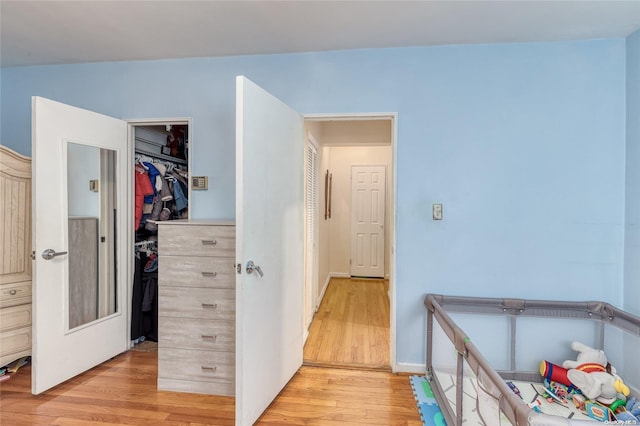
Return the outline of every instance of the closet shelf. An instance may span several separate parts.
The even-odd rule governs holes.
[[[140,154],[161,160],[169,161],[173,162],[177,164],[188,165],[187,160],[178,158],[171,156],[163,154],[155,153],[140,149],[136,148],[134,153]]]

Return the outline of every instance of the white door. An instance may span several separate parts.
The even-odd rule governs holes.
[[[33,302],[32,393],[38,394],[103,362],[127,349],[126,282],[126,267],[120,266],[114,281],[120,286],[114,294],[113,311],[98,315],[96,319],[71,328],[69,311],[75,307],[69,289],[69,277],[77,274],[69,269],[69,241],[77,239],[68,235],[68,220],[76,213],[110,223],[116,222],[115,232],[104,236],[104,242],[94,236],[97,245],[116,250],[118,265],[126,265],[124,256],[128,251],[121,245],[127,240],[128,220],[126,200],[129,170],[127,156],[127,124],[123,121],[35,96],[32,101],[33,239]],[[112,164],[116,182],[101,182],[100,161]],[[116,193],[116,209],[103,218],[104,203]],[[94,179],[98,180],[98,193],[90,191],[90,181]],[[112,272],[102,271],[103,276],[113,276],[116,261],[112,261]],[[104,195],[108,188],[111,195]],[[98,264],[100,259],[91,259]]]
[[[352,166],[351,187],[352,185],[351,206],[351,276],[383,278],[385,273],[384,266],[385,231],[384,227],[385,221],[386,183],[385,166]]]
[[[247,426],[253,424],[296,372],[302,364],[303,337],[304,237],[304,128],[302,116],[244,77],[238,76],[236,83],[236,254],[242,272],[237,276],[236,349],[236,425]],[[259,267],[248,273],[246,265],[251,261]]]
[[[307,139],[305,150],[305,296],[305,311],[304,315],[305,321],[304,326],[307,331],[312,322],[316,307],[317,287],[318,242],[317,240],[318,232],[318,217],[319,213],[318,208],[318,149],[314,137],[309,133]],[[308,334],[305,330],[305,341]]]

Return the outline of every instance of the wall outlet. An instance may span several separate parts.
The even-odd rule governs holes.
[[[432,206],[432,214],[433,220],[442,220],[443,216],[443,207],[441,203],[434,203]]]

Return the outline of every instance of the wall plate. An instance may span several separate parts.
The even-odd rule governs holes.
[[[443,208],[441,203],[434,203],[432,206],[432,214],[433,220],[442,220],[443,216]]]
[[[191,178],[192,190],[204,190],[208,189],[208,176],[192,176]]]

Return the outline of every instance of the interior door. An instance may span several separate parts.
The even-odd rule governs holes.
[[[384,227],[385,221],[386,186],[385,166],[375,165],[377,166],[352,166],[351,186],[352,184],[351,208],[351,276],[381,278],[385,276],[384,263],[385,246],[384,239],[385,231]]]
[[[236,257],[241,271],[237,277],[236,348],[236,424],[245,426],[254,423],[302,364],[303,342],[304,234],[304,117],[244,77],[238,76],[236,82]]]
[[[33,302],[32,393],[38,394],[126,350],[127,345],[126,285],[127,281],[124,255],[128,252],[122,245],[127,240],[128,220],[126,199],[129,173],[127,147],[127,122],[35,96],[32,101],[33,239]],[[99,277],[107,277],[113,286],[109,303],[113,309],[75,324],[72,311],[78,308],[72,300],[75,293],[70,287],[70,280],[80,285],[99,286]],[[76,237],[87,240],[89,245],[95,245],[117,255],[111,262],[110,270],[102,270],[83,277],[76,268],[69,269],[69,259]],[[109,227],[113,231],[98,235],[69,233],[69,222],[79,217],[92,217]],[[101,173],[101,163],[111,164],[113,168],[109,173]],[[115,200],[115,208],[104,208],[108,199]],[[84,263],[100,264],[100,259],[87,259]],[[105,180],[103,176],[113,176]]]

